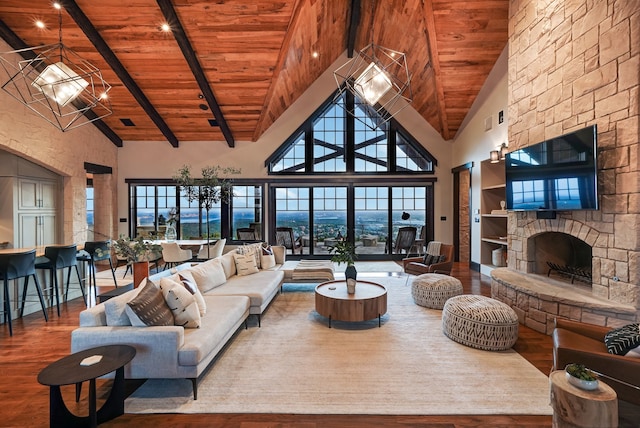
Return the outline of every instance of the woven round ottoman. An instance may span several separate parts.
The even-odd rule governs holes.
[[[507,350],[514,345],[518,337],[518,318],[514,310],[506,304],[497,300],[488,297],[476,295],[461,295],[449,298],[444,306],[442,316],[443,333],[451,339],[457,342],[474,348],[493,351]]]
[[[448,275],[431,273],[418,275],[413,281],[411,287],[411,292],[414,302],[419,305],[429,308],[438,309],[442,309],[446,301],[451,297],[459,295],[463,293],[463,288],[461,283],[458,279]]]

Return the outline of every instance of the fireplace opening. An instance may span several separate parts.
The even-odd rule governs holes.
[[[591,286],[592,282],[592,247],[585,242],[571,235],[559,232],[546,232],[535,236],[532,240],[535,247],[535,273],[552,277],[572,283],[576,281]]]

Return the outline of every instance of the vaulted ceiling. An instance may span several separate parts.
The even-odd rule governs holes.
[[[447,140],[453,138],[507,41],[509,0],[139,0],[62,0],[62,37],[64,43],[102,70],[103,78],[113,86],[109,94],[114,114],[103,119],[99,127],[118,146],[124,141],[167,141],[177,147],[181,141],[210,141],[231,146],[237,141],[256,141],[295,100],[348,48],[362,49],[371,42],[406,53],[412,81],[413,107]],[[0,5],[0,36],[15,49],[58,42],[58,13],[49,0],[1,0]],[[160,25],[167,22],[172,32],[161,32]],[[34,25],[38,19],[46,24],[43,30]],[[129,119],[135,126],[125,126],[122,119]]]

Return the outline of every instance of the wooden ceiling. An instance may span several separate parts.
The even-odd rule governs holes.
[[[103,128],[114,132],[109,136],[118,146],[124,141],[167,141],[177,147],[181,141],[210,141],[233,146],[235,141],[256,141],[274,122],[350,45],[360,50],[371,42],[406,53],[412,79],[413,107],[447,140],[453,138],[507,41],[509,0],[115,0],[62,0],[62,42],[102,70],[104,79],[113,86],[109,94],[114,114],[103,119]],[[28,46],[56,43],[58,39],[58,13],[49,0],[1,0],[0,5],[0,34],[15,50],[21,41]],[[166,21],[173,32],[161,32],[160,27]],[[36,19],[45,22],[46,29],[35,28]],[[125,126],[121,119],[130,119],[136,126]],[[352,8],[360,9],[360,17],[353,15]],[[209,119],[217,119],[217,126],[211,126]]]

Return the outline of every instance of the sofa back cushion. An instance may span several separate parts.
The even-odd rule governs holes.
[[[141,286],[118,296],[112,298],[103,303],[106,319],[106,326],[130,326],[132,325],[126,312],[127,302],[135,298],[142,288],[146,285],[147,279],[145,278],[141,284]]]
[[[203,294],[210,290],[225,283],[227,278],[221,263],[220,259],[212,259],[192,267],[189,271],[192,275],[198,287]]]

